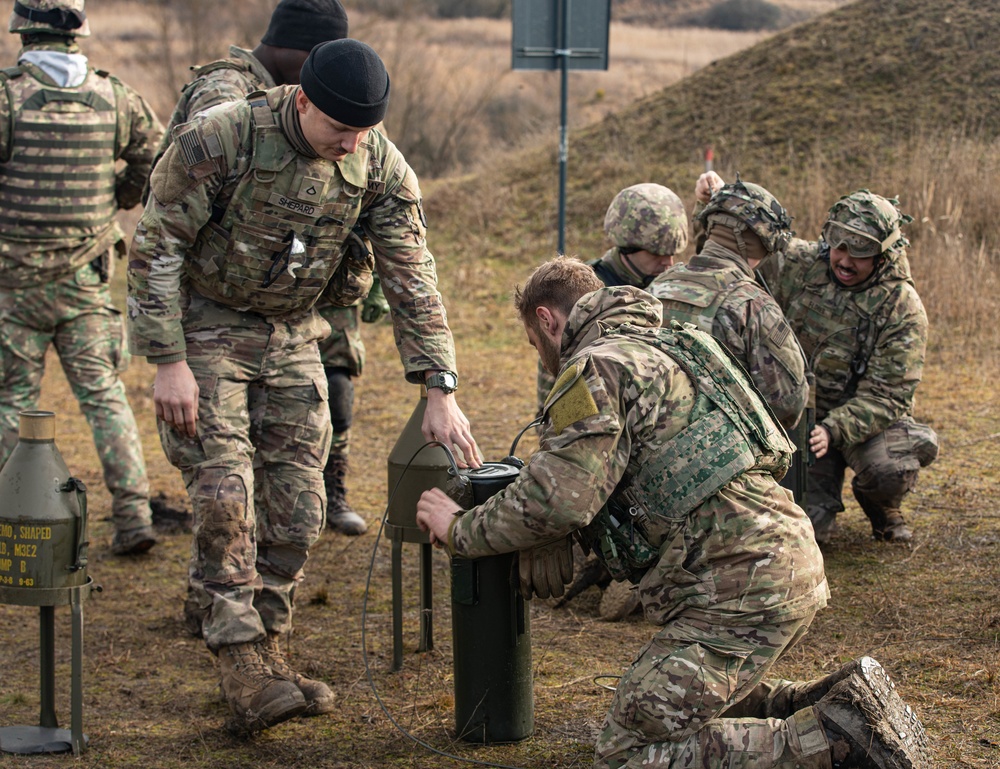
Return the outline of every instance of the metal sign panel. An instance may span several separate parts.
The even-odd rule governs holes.
[[[565,57],[569,69],[588,70],[608,70],[608,47],[611,6],[610,0],[513,0],[512,16],[513,22],[513,70],[559,70]]]

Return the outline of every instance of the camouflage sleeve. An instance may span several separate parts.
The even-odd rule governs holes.
[[[381,161],[385,188],[376,195],[362,213],[361,225],[371,242],[384,294],[390,308],[395,338],[407,380],[419,384],[423,379],[422,372],[429,370],[456,370],[454,345],[441,295],[438,291],[435,261],[426,244],[426,225],[417,177],[394,145],[374,130],[370,136]]]
[[[753,382],[780,423],[788,430],[795,425],[808,400],[808,387],[805,374],[805,360],[791,328],[775,301],[758,289],[747,301],[738,303],[733,307],[724,304],[714,320],[712,334],[728,347],[745,366]]]
[[[220,104],[243,99],[258,86],[252,77],[242,70],[225,67],[206,73],[192,85],[188,98],[186,119],[189,120],[198,114]]]
[[[926,313],[917,293],[909,283],[900,283],[901,290],[887,300],[895,305],[887,323],[879,334],[865,373],[858,385],[856,393],[850,400],[829,412],[821,422],[830,430],[833,445],[838,448],[859,444],[884,431],[904,416],[912,413],[915,391],[922,377],[927,342],[928,324]]]
[[[695,393],[689,378],[672,359],[643,345],[615,347],[570,362],[557,379],[545,408],[547,419],[541,439],[541,450],[535,453],[512,484],[485,503],[461,514],[452,528],[450,545],[459,555],[474,557],[529,548],[565,535],[587,525],[601,509],[620,482],[631,462],[641,464],[654,455],[660,445],[687,426]]]
[[[11,105],[10,98],[7,88],[7,76],[0,73],[0,105],[0,159],[8,157],[10,148],[11,118]]]
[[[150,363],[166,363],[184,359],[185,343],[181,323],[180,290],[184,262],[200,231],[210,219],[213,203],[224,185],[238,178],[248,167],[250,118],[248,104],[242,103],[212,111],[186,124],[184,131],[190,132],[183,146],[197,150],[205,158],[199,161],[181,150],[181,143],[172,144],[154,170],[150,179],[150,195],[137,226],[129,254],[127,313],[131,353],[148,357]]]
[[[128,140],[119,157],[125,162],[125,167],[116,174],[116,199],[119,209],[130,209],[139,203],[150,171],[157,148],[163,136],[163,126],[144,98],[127,85],[122,84],[128,108],[119,112],[129,123]]]
[[[784,252],[777,253],[764,260],[758,268],[759,273],[782,311],[787,311],[789,302],[798,292],[805,274],[818,257],[819,253],[818,243],[794,238]]]
[[[630,451],[624,416],[619,411],[614,383],[615,373],[606,372],[603,377],[593,360],[584,360],[563,372],[555,386],[564,392],[547,406],[548,421],[541,439],[543,448],[533,455],[512,484],[483,504],[464,513],[452,527],[450,545],[455,553],[468,558],[525,549],[564,536],[588,524],[613,491],[625,470]],[[567,383],[567,374],[576,379]]]

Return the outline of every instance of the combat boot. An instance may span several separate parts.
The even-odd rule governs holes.
[[[302,694],[306,702],[307,707],[303,715],[310,716],[331,713],[335,708],[335,696],[330,688],[323,682],[308,678],[297,672],[290,667],[281,652],[277,636],[269,634],[267,638],[257,645],[262,659],[274,675],[294,684]]]
[[[914,711],[903,703],[888,675],[879,663],[870,657],[863,657],[858,662],[858,669],[846,678],[835,684],[815,707],[829,742],[833,769],[932,769],[932,760],[925,732]]]
[[[881,530],[876,530],[873,524],[873,535],[876,540],[891,542],[909,542],[913,536],[912,531],[906,524],[900,510],[896,509],[887,509],[885,512],[885,521]]]
[[[603,621],[615,622],[623,620],[635,612],[640,607],[640,600],[638,590],[630,582],[612,581],[603,592],[599,606],[599,616]]]
[[[363,534],[367,531],[367,523],[349,505],[346,500],[346,490],[345,481],[347,469],[347,457],[340,453],[331,452],[323,474],[327,498],[326,524],[330,530],[349,536],[357,536]]]
[[[123,531],[116,531],[112,537],[111,552],[116,555],[139,555],[147,552],[159,542],[152,526],[148,525]]]
[[[294,684],[272,673],[261,657],[256,644],[250,643],[223,646],[218,653],[220,668],[222,693],[230,707],[231,715],[225,726],[230,732],[239,736],[247,736],[296,716],[306,710],[307,704],[301,691]]]

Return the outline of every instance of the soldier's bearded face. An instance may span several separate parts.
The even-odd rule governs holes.
[[[348,126],[326,115],[299,90],[296,100],[302,132],[309,144],[320,157],[333,162],[339,161],[356,152],[361,142],[365,140],[371,127],[363,128]]]
[[[529,342],[537,351],[543,368],[553,376],[558,376],[560,369],[560,346],[543,333],[537,323],[525,322],[525,329]]]
[[[847,249],[830,249],[830,267],[835,278],[842,284],[849,287],[861,284],[870,277],[874,269],[875,258],[858,258],[852,257]]]

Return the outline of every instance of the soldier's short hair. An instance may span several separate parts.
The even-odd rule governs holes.
[[[603,283],[591,267],[575,257],[559,256],[537,267],[529,277],[523,286],[516,286],[514,290],[514,305],[522,321],[535,323],[535,309],[541,306],[557,309],[568,316],[579,299],[586,294],[604,287]]]

